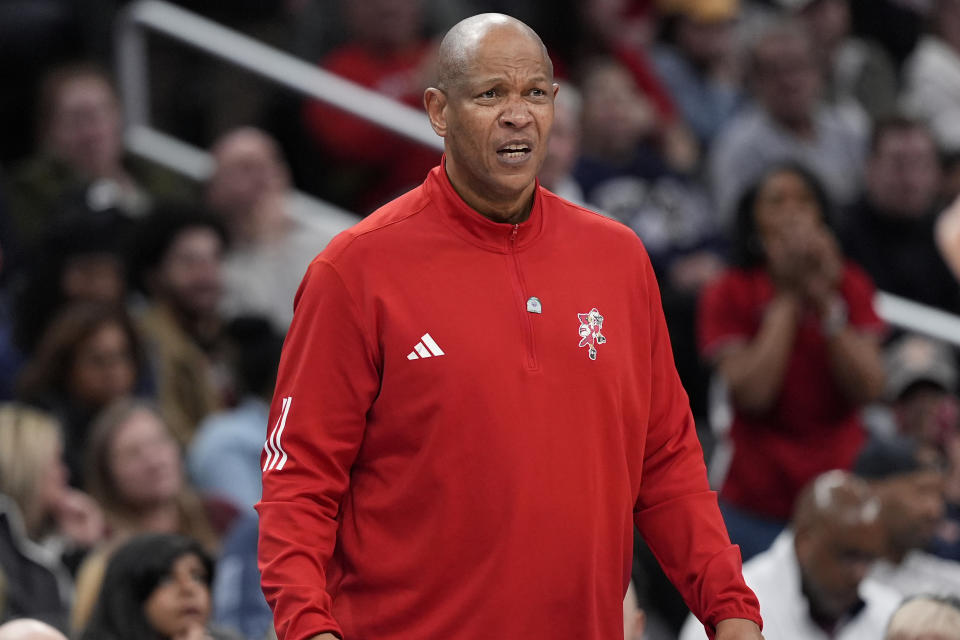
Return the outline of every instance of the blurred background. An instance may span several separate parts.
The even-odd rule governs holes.
[[[210,559],[208,619],[213,637],[265,639],[272,621],[257,582],[255,505],[273,380],[296,289],[308,263],[335,234],[422,181],[443,150],[422,112],[422,91],[431,84],[438,40],[453,23],[476,12],[501,11],[529,23],[547,44],[560,87],[542,186],[631,227],[643,239],[657,272],[675,355],[732,539],[750,559],[792,563],[801,578],[792,597],[809,604],[815,628],[836,630],[859,616],[863,581],[875,581],[903,596],[926,592],[960,595],[960,425],[958,421],[956,348],[960,341],[960,78],[960,0],[183,0],[178,2],[103,0],[0,0],[0,620],[32,616],[79,638],[110,597],[105,575],[116,552],[144,533],[186,536],[200,546],[158,545]],[[794,522],[804,486],[836,468],[854,473],[882,505],[883,547],[852,569],[847,555],[803,552],[837,539],[814,540]],[[689,612],[638,537],[633,574],[637,607],[626,607],[626,638],[676,639]],[[786,534],[798,542],[786,561],[769,556]],[[843,580],[854,596],[828,602]]]

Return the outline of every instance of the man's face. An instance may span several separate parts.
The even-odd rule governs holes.
[[[883,134],[869,160],[867,170],[867,189],[871,201],[886,210],[906,218],[919,217],[929,213],[938,195],[942,176],[937,150],[930,134],[921,128],[890,130]]]
[[[772,38],[768,37],[758,45],[755,55],[757,88],[758,96],[765,107],[776,120],[789,125],[806,121],[811,117],[821,89],[821,79],[809,40],[797,34],[792,36]]]
[[[444,95],[433,107],[428,106],[435,127],[446,142],[446,169],[456,187],[465,187],[491,201],[509,203],[521,199],[532,185],[547,153],[547,143],[554,116],[554,98],[556,91],[550,67],[538,42],[519,30],[511,27],[499,27],[488,30],[468,55],[468,63],[459,81],[446,88]]]
[[[734,20],[723,20],[701,21],[686,17],[682,17],[678,25],[677,36],[678,44],[688,57],[698,66],[708,67],[730,56],[735,45],[735,32],[736,24]]]
[[[650,102],[637,86],[635,80],[629,71],[617,62],[611,61],[593,66],[583,84],[583,124],[584,144],[589,147],[591,152],[619,155],[634,153],[638,141],[653,132],[657,125],[655,112]]]
[[[223,143],[215,153],[216,169],[208,186],[207,199],[210,207],[231,222],[252,212],[265,196],[284,192],[289,186],[289,178],[286,168],[274,147],[262,135],[240,133]]]
[[[817,608],[826,614],[838,616],[857,603],[859,585],[868,572],[872,564],[884,551],[882,529],[877,521],[848,524],[834,521],[796,532],[796,550],[799,563],[808,588]]]
[[[802,17],[807,21],[812,35],[826,51],[822,53],[828,53],[841,44],[850,32],[850,13],[849,0],[817,0],[808,4],[801,12]]]
[[[569,106],[562,106],[562,100],[556,103],[554,123],[548,144],[548,152],[540,173],[541,181],[549,188],[554,188],[557,181],[568,176],[572,171],[578,157],[580,148],[580,124],[577,112]]]
[[[222,257],[222,244],[219,234],[206,227],[190,227],[180,232],[169,248],[159,268],[158,285],[167,300],[181,312],[195,318],[205,317],[217,313],[222,291],[221,267]]]
[[[57,95],[47,137],[48,144],[53,153],[89,177],[99,177],[115,169],[121,154],[121,120],[119,106],[112,89],[102,78],[91,75],[73,78],[64,84]]]
[[[886,526],[888,539],[894,550],[903,552],[913,549],[922,549],[929,543],[944,515],[945,504],[943,495],[944,477],[939,471],[927,470],[897,475],[880,483],[878,489],[882,504],[882,518]]]

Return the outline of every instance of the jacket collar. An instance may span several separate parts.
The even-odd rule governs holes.
[[[471,208],[455,191],[445,171],[445,163],[443,159],[440,165],[431,170],[425,182],[425,187],[428,195],[439,207],[442,219],[457,235],[474,245],[487,250],[500,253],[509,253],[514,242],[517,250],[522,250],[534,242],[543,231],[544,220],[541,187],[538,179],[534,192],[534,199],[530,214],[527,220],[516,225],[508,223],[495,222]],[[512,237],[516,229],[516,238]]]

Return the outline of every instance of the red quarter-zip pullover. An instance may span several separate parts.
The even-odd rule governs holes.
[[[655,278],[641,243],[628,228],[566,202],[537,185],[530,218],[517,226],[493,222],[469,208],[453,190],[441,166],[433,170],[424,183],[337,237],[310,266],[299,291],[279,371],[265,451],[259,552],[263,584],[281,640],[302,640],[329,630],[348,640],[612,640],[623,635],[621,602],[629,579],[634,521],[693,611],[710,625],[730,616],[760,621],[757,600],[741,580],[739,550],[730,544],[706,475],[687,399],[675,371]]]

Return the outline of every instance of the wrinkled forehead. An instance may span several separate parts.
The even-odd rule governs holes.
[[[500,75],[520,76],[530,78],[539,76],[550,82],[553,78],[552,66],[544,46],[537,35],[522,25],[508,23],[493,25],[481,30],[470,30],[448,46],[442,53],[441,65],[445,68],[447,84],[482,82],[487,76]]]

